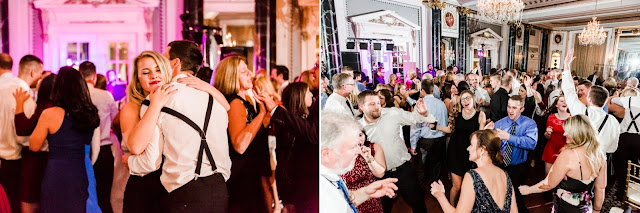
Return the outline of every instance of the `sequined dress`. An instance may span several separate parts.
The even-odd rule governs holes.
[[[376,180],[365,159],[360,155],[358,155],[353,169],[347,173],[341,176],[345,180],[348,190],[356,190],[360,188],[364,187],[370,184]],[[383,210],[380,198],[376,198],[374,199],[370,199],[357,206],[358,213],[379,213],[383,212]],[[367,147],[371,148],[371,154],[375,157],[374,144],[372,143]]]
[[[511,203],[513,194],[512,189],[513,189],[511,180],[506,172],[505,173],[507,181],[507,192],[505,198],[504,205],[502,209],[496,204],[494,200],[484,182],[479,174],[474,170],[469,170],[468,172],[471,176],[473,180],[475,195],[475,202],[471,212],[474,213],[509,213],[511,208]]]

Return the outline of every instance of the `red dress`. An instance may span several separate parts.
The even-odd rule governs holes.
[[[549,116],[547,122],[547,129],[550,125],[553,131],[545,147],[542,158],[543,161],[553,164],[559,154],[561,149],[566,145],[566,137],[562,134],[564,134],[564,130],[562,125],[565,120],[561,120],[557,118],[555,113]]]
[[[366,186],[377,180],[371,171],[365,159],[360,155],[358,155],[353,169],[342,176],[346,183],[348,190],[356,190]],[[380,198],[373,198],[375,199],[370,199],[357,206],[358,213],[379,213],[383,212],[383,210]],[[374,144],[372,143],[367,147],[371,147],[371,154],[375,156],[374,148]]]

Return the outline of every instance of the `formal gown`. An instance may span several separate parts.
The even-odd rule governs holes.
[[[501,208],[498,206],[489,191],[480,175],[474,170],[469,170],[468,174],[470,174],[473,180],[475,195],[475,202],[471,212],[474,213],[510,213],[511,204],[513,193],[512,189],[513,189],[511,180],[506,172],[505,173],[507,182],[506,186],[507,190],[504,202],[504,206]]]
[[[348,190],[356,190],[366,186],[377,180],[370,169],[368,164],[362,155],[358,155],[355,163],[353,169],[342,176],[346,183]],[[382,204],[380,198],[374,198],[366,201],[361,204],[357,207],[358,212],[363,213],[379,213],[383,212]],[[373,143],[372,143],[367,147],[371,148],[371,154],[375,155]]]
[[[548,141],[544,149],[542,160],[548,163],[553,164],[555,161],[561,150],[566,144],[566,137],[562,134],[564,134],[564,130],[562,125],[564,121],[557,118],[555,113],[549,116],[547,122],[547,129],[550,125],[552,128],[552,132]]]
[[[455,127],[448,146],[447,155],[447,159],[449,171],[453,173],[462,177],[466,172],[474,166],[473,162],[469,161],[469,153],[466,149],[470,146],[470,137],[473,132],[479,130],[480,127],[479,122],[479,111],[476,111],[472,118],[468,119],[464,119],[461,111],[455,119]]]
[[[56,133],[47,136],[49,147],[49,158],[42,184],[41,203],[42,212],[86,212],[89,195],[89,181],[85,159],[86,155],[85,145],[89,145],[92,139],[93,131],[89,132],[79,132],[71,128],[72,124],[70,115],[66,114],[60,127]]]

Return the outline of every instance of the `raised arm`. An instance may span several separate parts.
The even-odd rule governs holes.
[[[234,150],[240,154],[243,154],[251,143],[253,139],[256,135],[259,130],[267,111],[264,104],[260,104],[260,113],[247,125],[247,111],[243,103],[239,99],[235,99],[230,104],[231,108],[228,112],[229,122],[228,126],[230,139],[232,143]]]
[[[535,185],[529,186],[523,185],[519,187],[520,192],[522,195],[526,195],[536,193],[540,193],[551,190],[556,187],[569,171],[569,166],[568,166],[571,162],[571,157],[573,154],[571,150],[563,150],[559,155],[545,179],[544,179]]]
[[[573,83],[573,79],[571,76],[571,72],[570,70],[571,66],[571,62],[576,58],[573,55],[573,48],[567,52],[565,59],[565,64],[564,69],[562,73],[562,82],[561,87],[568,107],[572,115],[583,114],[585,113],[586,107],[579,99],[576,91],[575,86]]]

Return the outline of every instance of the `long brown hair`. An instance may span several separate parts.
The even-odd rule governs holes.
[[[290,84],[283,90],[282,95],[282,102],[284,107],[291,113],[297,115],[304,116],[309,114],[308,108],[305,104],[305,99],[307,92],[309,88],[308,84],[304,82],[295,82]]]

